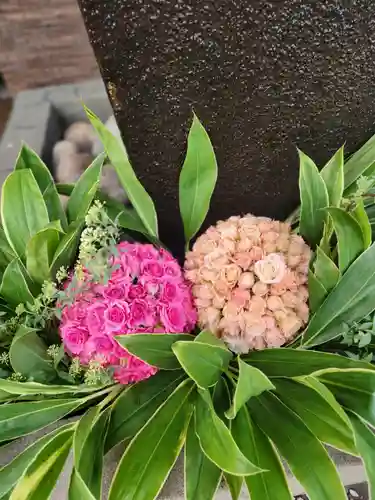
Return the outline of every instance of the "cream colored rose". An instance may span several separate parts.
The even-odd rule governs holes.
[[[224,221],[226,222],[221,222],[217,224],[216,228],[220,233],[222,238],[227,239],[231,239],[233,240],[237,238],[238,232],[238,227],[237,222],[231,221]]]
[[[233,288],[237,283],[242,273],[242,271],[240,267],[235,264],[229,264],[223,268],[220,274],[221,280],[222,280],[226,282],[230,288]]]
[[[280,283],[282,280],[286,271],[286,266],[283,258],[280,254],[275,253],[267,255],[264,259],[257,261],[254,265],[254,270],[259,279],[262,283],[271,284]]]

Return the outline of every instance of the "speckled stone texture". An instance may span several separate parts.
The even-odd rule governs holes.
[[[216,150],[220,168],[219,179],[208,222],[234,214],[248,212],[282,218],[287,216],[298,200],[296,145],[315,158],[320,167],[345,140],[349,151],[353,151],[375,131],[375,3],[371,0],[192,0],[79,0],[85,23],[134,166],[145,185],[156,201],[161,223],[162,236],[169,242],[182,232],[178,213],[177,182],[185,148],[186,134],[193,107],[209,131]]]

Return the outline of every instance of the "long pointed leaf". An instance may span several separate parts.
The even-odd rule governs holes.
[[[25,259],[26,246],[30,238],[49,223],[49,218],[47,209],[41,191],[30,169],[15,171],[9,175],[2,186],[1,207],[1,218],[4,230],[7,237],[8,241],[18,256],[23,260]]]
[[[312,318],[308,326],[303,335],[302,342],[304,346],[312,347],[324,343],[337,337],[343,330],[343,326],[345,322],[353,322],[363,318],[375,309],[375,303],[373,299],[375,292],[375,267],[373,263],[375,262],[375,244],[373,244],[359,256],[346,272],[337,285],[327,297],[325,301],[321,307]]]
[[[251,496],[252,500],[274,500],[277,491],[277,500],[292,500],[293,497],[288,485],[287,478],[280,459],[276,451],[266,436],[252,420],[247,407],[243,407],[238,413],[235,419],[232,423],[232,434],[242,453],[257,466],[266,472],[246,477],[245,480]]]
[[[113,479],[109,495],[109,500],[143,500],[151,498],[156,498],[180,452],[184,443],[193,408],[191,399],[193,388],[191,381],[185,381],[178,387],[159,409],[152,418],[135,437],[127,448],[121,460]]]
[[[341,199],[343,194],[344,186],[344,147],[342,146],[332,157],[320,172],[321,176],[325,183],[327,189],[329,200],[330,206],[340,206]]]
[[[157,217],[153,201],[138,179],[131,165],[124,147],[103,124],[94,113],[85,107],[86,114],[99,136],[103,144],[107,154],[112,164],[116,171],[120,181],[130,200],[133,206],[137,211],[147,231],[156,238],[158,237]]]
[[[331,459],[322,444],[299,417],[270,392],[269,392],[249,401],[250,412],[256,423],[262,430],[274,443],[283,457],[287,460],[289,466],[295,476],[305,489],[310,500],[332,500],[332,491],[335,495],[335,500],[346,500],[346,494],[338,473]],[[304,460],[301,461],[300,446],[303,442]]]
[[[66,216],[60,201],[54,180],[49,169],[35,152],[25,144],[23,144],[17,159],[15,167],[16,170],[25,169],[30,169],[33,174],[42,194],[46,204],[50,221],[60,220],[63,229],[67,230],[67,223]]]
[[[341,275],[339,270],[335,264],[326,254],[320,247],[317,247],[316,252],[316,259],[314,263],[314,273],[316,277],[329,293],[336,285],[339,280]]]
[[[61,230],[61,226],[54,224],[53,225],[49,224],[49,225],[35,234],[29,241],[26,248],[26,268],[31,278],[38,284],[42,285],[44,281],[51,279],[50,268],[55,253],[60,241],[62,231]]]
[[[51,272],[52,276],[62,267],[68,268],[71,267],[76,257],[77,252],[79,245],[81,233],[83,229],[84,225],[84,221],[78,220],[69,226],[68,230],[61,240],[56,250],[51,266]]]
[[[186,157],[180,174],[179,183],[179,199],[180,211],[184,226],[185,238],[187,243],[196,235],[205,219],[209,209],[211,197],[213,193],[217,179],[218,172],[215,154],[208,134],[196,115],[194,114],[192,125],[189,132]]]
[[[101,153],[83,173],[76,183],[68,201],[66,211],[70,223],[85,217],[97,192],[100,183],[102,168],[105,158],[105,154]]]
[[[34,299],[33,294],[30,288],[30,282],[27,278],[27,274],[22,264],[18,259],[14,259],[7,267],[3,276],[0,288],[0,295],[6,299],[8,303],[15,307],[21,303],[33,303]]]

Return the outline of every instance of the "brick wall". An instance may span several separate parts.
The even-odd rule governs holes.
[[[70,82],[74,82],[99,76],[96,61],[89,43],[85,29],[76,0],[0,0],[0,72],[3,76],[9,92],[14,95],[17,91],[48,85]]]

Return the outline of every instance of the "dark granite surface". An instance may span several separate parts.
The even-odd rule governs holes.
[[[181,228],[177,208],[177,180],[185,146],[186,132],[193,107],[209,130],[217,153],[220,168],[219,181],[209,218],[210,222],[237,213],[247,212],[283,218],[291,211],[298,199],[296,145],[312,155],[321,166],[333,151],[347,140],[347,150],[352,151],[375,132],[375,5],[374,0],[198,0],[79,0],[87,30],[111,98],[136,171],[156,201],[163,235],[174,241]]]

